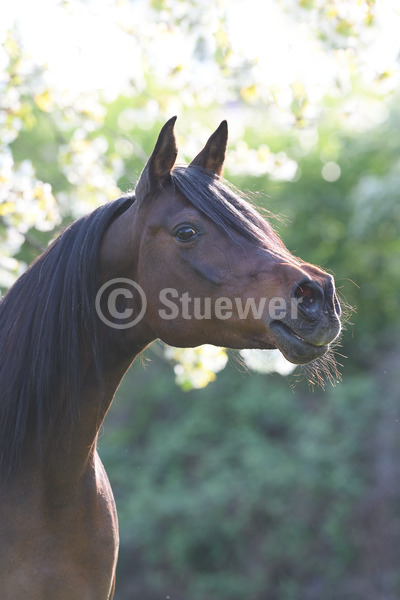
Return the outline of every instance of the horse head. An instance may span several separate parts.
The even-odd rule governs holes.
[[[157,338],[171,345],[182,347],[192,347],[207,343],[230,348],[279,349],[292,363],[307,363],[324,355],[340,331],[340,308],[332,275],[292,255],[271,226],[244,197],[221,180],[227,144],[227,125],[224,120],[194,160],[186,167],[175,166],[177,151],[173,118],[166,123],[160,133],[154,149],[136,185],[135,200],[130,209],[112,224],[106,234],[102,252],[103,260],[110,267],[104,271],[115,276],[115,264],[120,275],[132,279],[143,293],[142,298],[135,297],[136,304],[146,300],[146,308],[141,319],[128,335],[145,344]]]

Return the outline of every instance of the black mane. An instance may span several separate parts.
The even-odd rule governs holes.
[[[208,172],[198,167],[175,167],[171,174],[172,185],[198,210],[211,219],[223,231],[231,237],[235,232],[267,249],[273,254],[288,258],[289,254],[281,240],[270,225],[251,204],[247,198],[231,185],[213,176]]]
[[[102,235],[112,220],[132,204],[134,197],[126,196],[101,207],[70,225],[21,276],[0,302],[0,475],[7,478],[18,465],[24,441],[29,433],[35,439],[38,453],[44,441],[57,436],[57,425],[63,420],[72,421],[76,416],[84,346],[94,364],[97,378],[101,378],[101,344],[97,344],[97,325],[94,305],[97,288],[98,255]]]

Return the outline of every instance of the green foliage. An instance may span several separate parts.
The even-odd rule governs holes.
[[[323,395],[309,395],[305,386],[299,386],[294,394],[284,380],[269,376],[245,376],[231,367],[219,375],[216,383],[202,391],[183,396],[174,386],[170,371],[157,361],[145,370],[137,364],[124,381],[117,404],[106,425],[108,433],[101,443],[102,454],[111,474],[120,516],[122,541],[120,570],[121,598],[146,596],[149,600],[168,595],[172,598],[200,600],[206,597],[227,599],[277,597],[281,600],[315,597],[306,594],[308,587],[317,586],[321,597],[328,600],[346,596],[346,577],[357,562],[358,545],[357,528],[352,528],[356,503],[367,487],[367,469],[362,466],[368,454],[367,443],[378,412],[374,383],[361,376],[351,378]],[[134,386],[134,404],[130,397]],[[133,579],[125,575],[135,572]]]

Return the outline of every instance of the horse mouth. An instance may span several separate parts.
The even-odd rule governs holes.
[[[287,325],[281,321],[275,320],[270,325],[270,330],[273,335],[275,345],[280,350],[287,360],[295,364],[305,364],[322,356],[327,352],[329,345],[316,345],[311,343],[297,333]]]

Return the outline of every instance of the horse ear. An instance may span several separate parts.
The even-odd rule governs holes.
[[[224,165],[228,135],[228,131],[227,122],[225,119],[211,136],[203,149],[194,159],[190,164],[190,166],[198,166],[218,176],[222,175]]]
[[[175,115],[165,123],[160,132],[154,149],[140,176],[135,189],[135,194],[138,199],[145,197],[149,192],[160,190],[168,178],[174,166],[178,152],[174,130],[174,126],[177,118]]]

